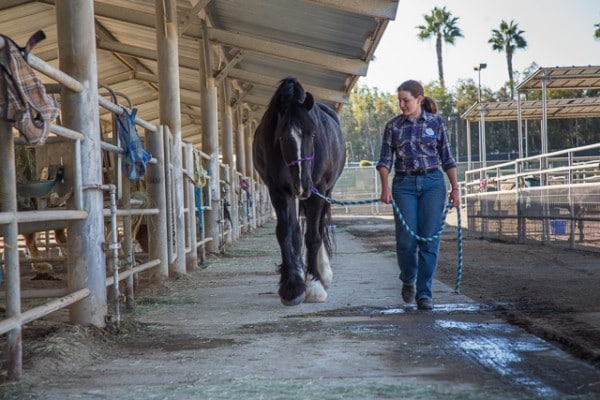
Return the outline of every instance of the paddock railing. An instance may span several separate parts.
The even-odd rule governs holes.
[[[371,202],[364,204],[360,203],[379,198],[381,193],[379,173],[374,166],[356,167],[352,167],[346,166],[333,189],[331,196],[336,201],[347,203],[347,205],[333,204],[331,208],[334,214],[352,214],[375,215],[388,214],[392,208],[379,202]]]
[[[84,209],[82,199],[84,190],[96,190],[104,192],[104,231],[93,232],[91,236],[103,236],[106,265],[93,266],[106,269],[107,317],[118,324],[122,304],[131,309],[134,304],[134,279],[140,272],[149,271],[149,280],[154,276],[168,276],[168,265],[179,257],[185,257],[187,268],[204,261],[206,243],[212,240],[222,240],[222,245],[238,237],[241,230],[256,227],[253,197],[262,187],[251,179],[244,177],[226,164],[221,165],[223,179],[220,187],[231,195],[226,198],[234,218],[222,222],[223,226],[221,238],[207,237],[203,225],[205,213],[216,211],[225,218],[225,203],[219,204],[219,210],[212,210],[209,189],[210,173],[203,185],[198,183],[196,169],[211,157],[195,148],[190,143],[182,143],[182,167],[175,168],[172,162],[173,142],[168,127],[150,123],[137,117],[134,124],[143,130],[144,147],[155,156],[149,161],[146,175],[137,187],[123,174],[120,167],[124,154],[116,130],[115,118],[124,113],[125,108],[118,103],[109,87],[101,86],[114,96],[108,100],[99,95],[99,107],[111,113],[113,125],[111,138],[100,140],[101,151],[112,161],[102,166],[104,172],[102,184],[86,185],[83,181],[81,170],[90,166],[81,156],[81,143],[87,139],[85,134],[55,124],[51,124],[52,135],[44,145],[34,148],[38,173],[40,165],[56,167],[66,161],[65,169],[70,174],[67,200],[59,207],[22,211],[17,208],[17,188],[15,146],[26,145],[22,139],[13,137],[13,128],[7,123],[0,119],[0,295],[7,302],[6,315],[0,322],[0,335],[7,334],[9,379],[17,379],[21,376],[22,360],[21,328],[26,324],[54,313],[90,296],[91,291],[87,288],[71,291],[61,282],[58,287],[23,290],[21,277],[32,262],[48,261],[54,264],[66,264],[67,274],[73,265],[78,265],[76,254],[61,255],[51,251],[60,245],[51,242],[50,230],[69,228],[71,222],[88,219],[88,212]],[[32,67],[72,91],[79,92],[84,88],[77,80],[30,54],[28,60]],[[24,249],[19,247],[18,234],[29,232],[41,232],[45,240],[36,243],[45,248],[45,257],[33,259],[26,257]],[[147,254],[135,250],[136,231],[142,220],[148,225],[150,247]],[[184,230],[175,229],[175,189],[180,182],[183,189]],[[149,204],[143,204],[132,195],[137,191],[146,191],[150,199]],[[185,242],[185,254],[178,254],[174,244],[179,241]],[[32,298],[48,300],[41,305],[39,300],[28,301]],[[166,243],[164,250],[153,244]]]
[[[488,167],[471,170],[465,173],[465,196],[467,207],[468,229],[482,237],[522,243],[529,242],[540,242],[583,250],[600,251],[600,157],[590,157],[589,153],[600,152],[600,143],[516,160]]]

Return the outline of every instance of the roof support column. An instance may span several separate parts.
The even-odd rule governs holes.
[[[187,179],[184,184],[185,188],[185,203],[188,210],[187,219],[187,230],[188,242],[190,250],[186,257],[186,265],[189,269],[197,267],[199,259],[198,257],[197,242],[197,227],[196,223],[197,219],[196,213],[195,192],[195,185]],[[190,143],[186,143],[185,148],[185,160],[186,169],[191,176],[194,176],[194,146]],[[197,211],[202,213],[202,210]]]
[[[233,140],[234,136],[233,129],[233,111],[229,104],[230,98],[230,86],[228,80],[223,80],[223,94],[222,99],[223,125],[222,134],[223,136],[222,143],[223,163],[226,164],[229,170],[230,182],[227,199],[230,205],[231,217],[231,232],[227,240],[239,240],[240,232],[238,213],[238,203],[237,199],[238,179],[234,157],[234,149]]]
[[[21,311],[20,274],[19,257],[17,213],[15,150],[13,138],[12,126],[4,120],[0,120],[0,182],[3,182],[0,186],[0,212],[13,213],[11,220],[7,225],[3,226],[4,252],[6,301],[6,317],[11,318],[20,318]],[[8,332],[8,339],[5,350],[8,355],[8,380],[16,380],[21,379],[23,362],[22,351],[22,324],[15,324],[14,328]]]
[[[200,69],[200,83],[201,87],[200,94],[201,98],[202,120],[202,148],[204,152],[210,156],[208,164],[208,171],[210,175],[209,186],[211,202],[209,211],[208,209],[205,217],[206,231],[207,235],[213,239],[206,244],[207,251],[215,253],[219,251],[220,246],[219,231],[220,207],[221,198],[220,185],[220,175],[218,155],[218,115],[217,88],[215,84],[215,80],[212,75],[212,65],[210,44],[208,40],[208,27],[206,21],[202,20],[203,32],[203,41],[199,52],[202,60]]]
[[[472,160],[471,139],[471,125],[469,120],[467,119],[466,129],[467,133],[467,170],[471,170],[472,168]]]
[[[248,176],[246,169],[245,160],[245,126],[243,122],[243,114],[242,109],[239,104],[236,109],[237,121],[237,126],[236,155],[236,168],[244,177]]]
[[[548,124],[547,117],[547,81],[544,74],[541,84],[542,88],[542,109],[541,142],[541,151],[544,155],[548,153],[548,137],[547,122]]]
[[[156,28],[158,59],[160,123],[168,126],[173,138],[173,146],[172,157],[174,186],[175,223],[176,247],[177,257],[169,267],[171,272],[182,275],[186,273],[185,228],[183,195],[182,142],[178,54],[177,13],[175,0],[155,0]]]
[[[479,104],[480,109],[479,136],[480,134],[479,140],[480,140],[479,144],[480,148],[479,147],[480,163],[480,168],[487,168],[487,158],[485,124],[485,114],[482,103]]]
[[[69,226],[68,255],[68,286],[70,291],[86,288],[90,289],[90,295],[70,306],[70,319],[72,323],[84,325],[91,324],[101,327],[105,325],[105,318],[107,314],[106,269],[105,255],[102,246],[104,238],[103,193],[99,188],[102,183],[102,163],[100,142],[95,29],[93,0],[67,0],[56,2],[56,10],[59,62],[60,69],[83,84],[83,91],[76,93],[61,85],[61,118],[64,126],[82,133],[86,136],[81,145],[81,158],[85,164],[81,166],[81,176],[84,189],[82,197],[83,209],[88,212],[88,217],[84,220],[74,222]]]
[[[522,112],[521,107],[520,94],[518,90],[517,93],[517,116],[518,138],[518,157],[519,159],[523,158],[523,133]]]
[[[146,131],[145,134],[146,144],[149,151],[157,160],[157,164],[149,164],[146,177],[147,190],[155,206],[159,211],[157,215],[148,216],[148,226],[153,230],[148,232],[149,250],[149,258],[152,260],[159,259],[160,263],[157,267],[151,270],[151,276],[153,281],[164,283],[168,280],[167,218],[167,206],[166,201],[165,168],[164,137],[163,126],[159,125],[156,132]]]
[[[246,169],[248,176],[252,178],[251,181],[253,182],[259,179],[258,175],[253,167],[253,156],[252,152],[253,136],[255,125],[254,121],[249,120],[248,124],[250,128],[249,130],[249,134],[245,135],[245,142],[246,164]],[[256,201],[253,201],[252,208],[252,217],[250,221],[250,226],[251,230],[255,230],[257,226],[256,205]],[[251,187],[254,188],[254,186]]]

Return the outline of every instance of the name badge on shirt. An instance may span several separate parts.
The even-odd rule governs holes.
[[[435,137],[436,135],[434,131],[430,128],[426,128],[423,132],[423,136],[426,137]]]

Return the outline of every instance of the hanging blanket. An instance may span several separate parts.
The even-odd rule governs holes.
[[[139,180],[145,175],[147,163],[153,156],[143,148],[142,142],[136,128],[135,121],[137,110],[136,108],[132,109],[131,114],[127,109],[123,108],[123,114],[117,117],[119,140],[124,151],[122,163],[122,171],[130,180]]]
[[[6,36],[0,35],[4,42],[4,46],[0,51],[0,117],[11,123],[26,139],[30,145],[43,145],[50,130],[51,122],[59,115],[59,109],[53,98],[49,97],[46,93],[44,85],[27,62],[30,51],[35,44],[45,38],[43,31],[38,31],[30,38],[25,47],[21,48],[13,40]]]

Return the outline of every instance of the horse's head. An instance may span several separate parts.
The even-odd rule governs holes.
[[[310,197],[312,190],[312,171],[315,153],[314,148],[314,140],[317,130],[316,124],[309,112],[314,104],[313,96],[309,93],[304,91],[300,85],[296,82],[300,89],[295,91],[294,100],[288,103],[286,107],[281,107],[278,112],[279,117],[277,127],[280,148],[283,159],[290,173],[292,194],[302,200]]]

